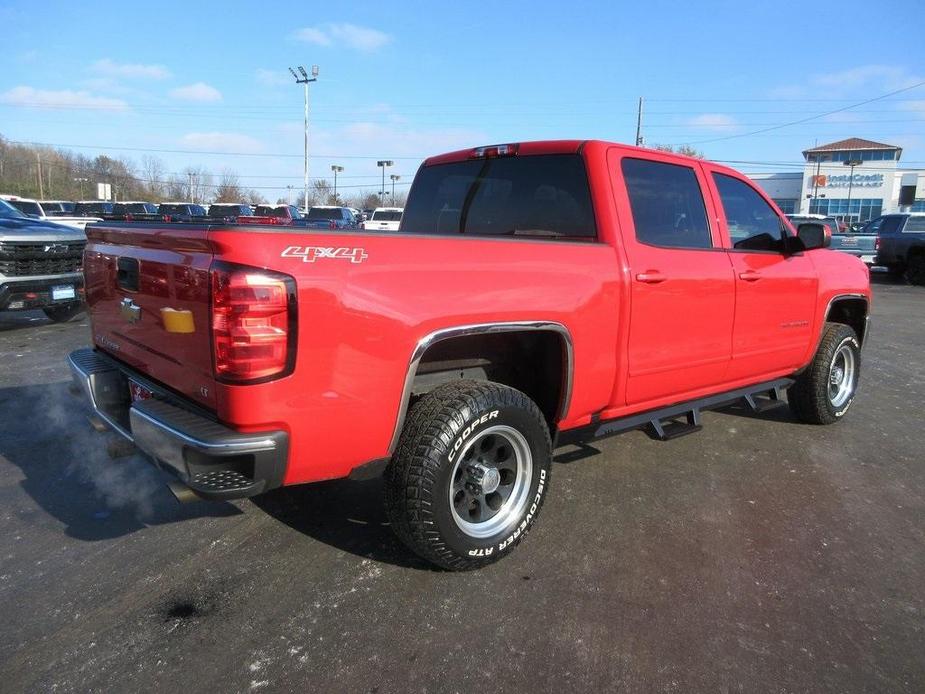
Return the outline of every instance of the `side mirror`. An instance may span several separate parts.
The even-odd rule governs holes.
[[[798,237],[803,243],[805,250],[811,250],[830,247],[832,234],[831,230],[827,225],[815,223],[804,223],[799,225],[798,230]]]

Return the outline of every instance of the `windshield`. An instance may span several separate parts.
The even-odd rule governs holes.
[[[389,222],[396,221],[400,221],[402,216],[402,211],[389,211],[383,210],[381,211],[375,211],[372,216],[372,221],[384,221]]]
[[[329,208],[311,207],[306,218],[309,220],[340,220],[343,218],[341,208]]]
[[[251,214],[251,210],[241,205],[213,205],[209,207],[208,216],[211,217],[222,217],[243,216],[247,216]]]
[[[399,230],[414,233],[520,236],[550,238],[563,237],[591,239],[597,237],[586,170],[581,155],[539,155],[472,160],[423,167],[415,178]]]
[[[77,203],[75,207],[75,214],[80,215],[84,215],[97,216],[107,214],[111,214],[113,209],[113,204],[108,202],[101,202],[97,203]]]
[[[18,210],[5,201],[0,200],[0,218],[24,218],[25,216]]]
[[[8,203],[25,215],[33,217],[42,217],[42,210],[38,204],[34,202],[19,200],[12,200]]]

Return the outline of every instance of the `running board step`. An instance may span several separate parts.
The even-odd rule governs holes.
[[[655,418],[650,421],[648,427],[651,435],[657,440],[666,441],[674,439],[700,431],[702,427],[700,420],[700,410],[695,408],[685,414],[685,422],[676,417],[664,419],[660,418]]]
[[[701,430],[700,414],[703,410],[716,409],[742,403],[752,411],[760,412],[782,404],[784,391],[795,382],[790,378],[782,378],[747,387],[724,392],[702,398],[618,418],[601,421],[594,420],[586,426],[560,432],[556,438],[555,447],[585,443],[635,429],[647,429],[657,440],[669,440]]]
[[[784,403],[783,394],[783,388],[776,386],[766,391],[746,394],[744,396],[745,403],[754,413],[760,413],[778,407]]]

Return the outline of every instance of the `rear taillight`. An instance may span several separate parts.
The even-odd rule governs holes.
[[[874,250],[879,250],[880,246],[880,238],[878,235],[875,239],[874,246]]]
[[[258,383],[282,377],[292,372],[295,363],[297,326],[296,283],[291,276],[260,269],[223,263],[214,263],[211,269],[212,338],[215,376],[220,381],[234,383]]]

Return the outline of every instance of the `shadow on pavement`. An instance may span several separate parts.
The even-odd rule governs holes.
[[[294,529],[330,546],[361,557],[402,567],[433,571],[440,571],[418,557],[397,538],[389,526],[384,506],[384,480],[380,478],[360,481],[344,479],[278,489],[251,499],[254,504],[271,516]]]
[[[168,477],[140,455],[112,460],[106,452],[107,438],[117,435],[96,433],[86,420],[87,406],[68,391],[68,381],[54,384],[0,388],[0,469],[7,464],[18,466],[24,476],[19,485],[43,510],[64,524],[67,536],[87,541],[94,541],[127,535],[149,526],[177,522],[200,517],[220,517],[240,514],[240,510],[228,503],[202,502],[179,505],[164,484]],[[15,486],[0,488],[0,503],[14,510],[18,501],[10,495]]]

